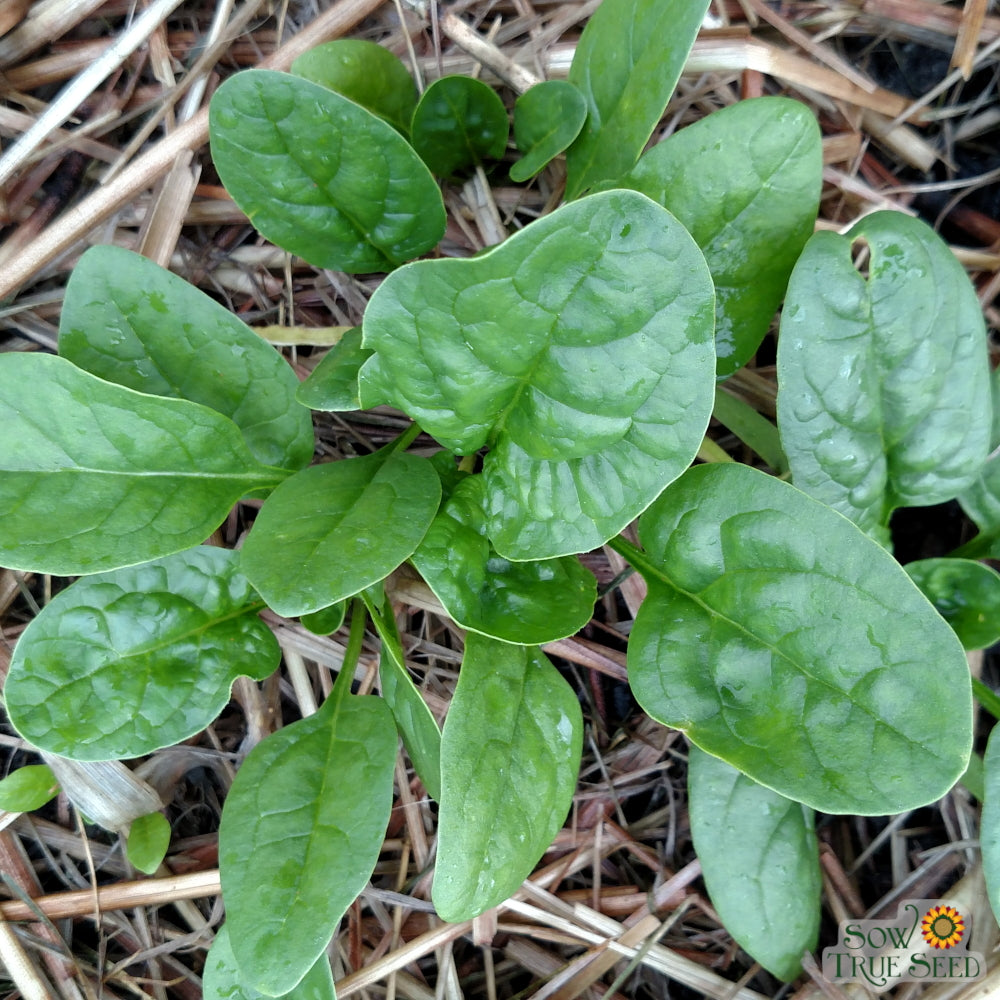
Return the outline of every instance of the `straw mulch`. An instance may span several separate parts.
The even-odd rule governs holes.
[[[0,225],[0,351],[53,350],[65,279],[86,245],[110,242],[139,250],[212,294],[255,327],[284,327],[288,358],[304,376],[323,354],[323,327],[357,324],[373,286],[369,280],[320,271],[263,243],[218,184],[205,146],[207,100],[222,79],[244,66],[286,68],[300,51],[342,34],[377,40],[401,56],[423,82],[456,71],[498,82],[509,105],[524,77],[564,77],[579,33],[597,0],[460,0],[443,11],[396,0],[198,2],[194,0],[0,0]],[[851,988],[825,984],[814,962],[799,982],[783,988],[732,942],[706,898],[690,839],[685,805],[685,742],[638,712],[625,687],[624,636],[642,593],[634,576],[607,594],[585,633],[550,647],[584,698],[588,727],[578,793],[566,826],[519,895],[474,925],[443,925],[426,900],[435,836],[435,813],[403,757],[398,763],[397,803],[372,886],[349,911],[330,953],[340,997],[714,997],[720,1000],[851,995]],[[825,160],[821,226],[840,227],[876,207],[918,212],[938,227],[973,276],[991,327],[1000,290],[1000,106],[996,100],[1000,17],[988,16],[986,0],[949,5],[923,0],[831,0],[766,4],[761,0],[716,0],[658,136],[748,96],[785,92],[813,107],[823,127]],[[272,620],[286,656],[282,673],[263,685],[241,684],[219,723],[188,747],[160,752],[140,770],[169,804],[174,839],[160,876],[144,879],[128,866],[117,838],[83,822],[64,796],[38,815],[0,816],[0,953],[0,993],[30,998],[199,997],[203,958],[223,915],[218,889],[216,834],[222,802],[241,754],[271,729],[299,717],[327,692],[343,651],[342,637],[315,638],[294,623]],[[825,883],[823,944],[832,944],[836,920],[894,907],[896,899],[957,895],[979,919],[973,949],[990,953],[996,936],[978,867],[977,804],[959,789],[935,807],[892,818],[823,817],[820,826]],[[505,170],[446,190],[449,246],[464,256],[496,241],[559,201],[559,166],[525,189],[508,185]],[[398,578],[393,591],[407,648],[433,710],[442,717],[455,682],[461,638],[418,581]],[[0,676],[21,630],[62,582],[0,570]],[[319,447],[328,457],[387,441],[403,424],[391,412],[320,420]],[[913,556],[942,554],[958,543],[963,526],[946,511],[912,522]],[[774,374],[766,351],[734,383],[759,410],[773,417]],[[8,726],[0,730],[0,772],[36,760]],[[587,562],[605,585],[620,571],[613,553],[594,552]],[[236,546],[246,519],[232,518],[217,541]],[[945,997],[945,987],[909,985],[898,996]],[[364,661],[374,673],[378,649],[372,641]],[[718,429],[721,448],[741,448]]]

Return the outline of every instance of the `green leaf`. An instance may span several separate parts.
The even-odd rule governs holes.
[[[504,154],[509,133],[509,123],[506,110],[498,95],[486,84],[466,76],[447,76],[433,82],[424,92],[413,114],[411,130],[413,147],[430,170],[437,175],[447,177],[464,168],[480,164],[485,158],[500,159]]]
[[[1000,726],[993,726],[984,756],[984,779],[985,785],[980,826],[980,840],[983,870],[989,899],[994,914],[1000,921]]]
[[[778,355],[778,426],[796,485],[851,519],[876,538],[886,538],[889,515],[897,506],[939,504],[957,495],[974,483],[987,457],[992,422],[986,340],[981,309],[972,285],[947,245],[923,222],[896,212],[877,212],[862,219],[845,236],[823,231],[812,237],[793,272],[782,316]],[[871,254],[867,281],[851,262],[852,245],[865,242]]]
[[[445,212],[439,189],[424,164],[395,129],[360,106],[322,86],[291,75],[264,70],[246,70],[227,79],[213,96],[210,107],[210,135],[213,161],[228,192],[266,238],[316,266],[353,273],[386,271],[433,248],[445,231]]]
[[[335,411],[350,411],[360,409],[361,404],[358,395],[358,377],[361,366],[374,353],[362,347],[362,332],[359,326],[346,332],[341,339],[323,358],[306,380],[300,384],[297,394],[298,401],[314,410]]]
[[[60,575],[91,573],[161,557],[202,542],[222,521],[236,501],[253,490],[274,487],[286,474],[256,463],[237,428],[228,418],[194,402],[145,395],[98,379],[61,358],[46,354],[0,354],[0,565]]]
[[[297,58],[291,65],[292,73],[328,88],[348,98],[386,121],[404,135],[408,134],[411,120],[417,103],[417,89],[409,72],[399,58],[387,49],[373,42],[360,39],[338,39],[315,47]]]
[[[965,649],[969,650],[986,648],[1000,639],[1000,574],[981,563],[965,559],[935,558],[912,562],[906,565],[905,570],[957,634]]]
[[[83,578],[55,596],[24,631],[15,648],[5,688],[6,707],[13,726],[36,747],[77,760],[106,760],[139,756],[186,739],[208,726],[228,703],[232,682],[241,674],[260,680],[276,670],[281,656],[275,637],[256,613],[264,606],[240,571],[238,553],[205,545],[147,564]]]
[[[342,600],[320,610],[300,616],[300,622],[308,630],[318,635],[329,635],[335,632],[343,625],[346,615],[347,600]]]
[[[582,749],[582,717],[576,695],[538,648],[509,645],[470,633],[455,694],[445,721],[442,742],[442,792],[439,817],[438,852],[431,898],[441,918],[455,923],[479,915],[512,895],[531,872],[566,819],[576,785]]]
[[[413,455],[381,453],[314,466],[291,477],[265,501],[241,552],[244,571],[272,609],[287,618],[313,612],[353,595],[384,578],[411,555],[427,531],[440,502],[440,481],[428,460]]]
[[[313,432],[309,411],[294,400],[300,381],[279,353],[235,316],[192,285],[140,255],[115,246],[95,246],[82,255],[68,282],[60,321],[59,352],[65,358],[94,375],[144,393],[192,400],[229,417],[241,430],[250,452],[263,464],[296,470],[308,464],[313,454]]]
[[[732,394],[720,385],[716,391],[713,417],[744,443],[758,454],[777,475],[782,475],[788,471],[788,462],[781,445],[778,429],[774,424],[741,398]]]
[[[743,949],[780,980],[791,981],[801,973],[801,955],[816,948],[820,920],[822,884],[812,810],[753,781],[721,760],[690,747],[688,779],[691,833],[711,901],[727,930]]]
[[[443,506],[411,560],[449,614],[462,627],[508,642],[532,645],[553,641],[576,633],[590,621],[597,595],[595,577],[573,556],[537,561],[513,563],[496,554],[486,537],[486,497],[483,476],[466,476]]]
[[[271,1000],[268,996],[247,985],[235,957],[229,937],[228,926],[223,926],[217,932],[207,956],[203,973],[203,1000]],[[284,996],[291,1000],[336,1000],[332,971],[329,961],[325,954],[320,956],[305,977]]]
[[[604,181],[616,181],[634,165],[669,101],[706,13],[709,0],[604,0],[589,20],[576,48],[569,74],[569,82],[582,91],[588,106],[588,119],[580,136],[567,150],[567,199],[575,198],[594,185]]]
[[[510,560],[544,559],[592,549],[620,530],[693,460],[706,428],[714,397],[713,290],[704,258],[685,229],[664,210],[636,192],[611,191],[576,202],[542,218],[480,257],[416,262],[390,275],[374,293],[364,317],[364,344],[377,352],[360,371],[361,399],[366,407],[385,401],[405,411],[449,450],[468,455],[489,444],[483,471],[489,504],[487,534],[500,554]]]
[[[272,996],[282,996],[298,984],[322,955],[343,913],[366,885],[378,858],[391,810],[397,737],[391,713],[381,698],[338,695],[336,690],[316,714],[278,730],[255,747],[242,764],[225,803],[219,834],[220,871],[233,951],[245,985]]]
[[[147,874],[155,874],[166,855],[171,837],[171,827],[165,816],[158,811],[134,819],[130,827],[127,842],[127,855],[130,863],[139,870]]]
[[[696,466],[666,491],[639,521],[644,554],[615,543],[646,578],[649,590],[631,633],[628,654],[629,680],[639,704],[656,720],[685,731],[694,743],[775,791],[826,812],[877,815],[912,809],[941,797],[966,768],[971,748],[971,685],[964,653],[954,634],[887,551],[838,514],[790,486],[744,465],[734,464]],[[946,740],[941,737],[941,719],[948,720]]]
[[[716,345],[719,377],[727,377],[745,364],[761,344],[784,294],[794,265],[813,231],[822,183],[822,153],[820,132],[813,112],[800,102],[780,97],[747,100],[716,112],[669,137],[642,156],[633,170],[618,182],[618,186],[636,189],[664,206],[684,224],[704,253],[716,287]]]
[[[517,146],[524,157],[510,168],[511,180],[519,183],[527,180],[539,172],[556,156],[567,148],[579,135],[587,116],[586,99],[576,87],[566,81],[550,80],[536,84],[517,99],[514,108],[514,135]]]
[[[50,768],[46,765],[26,765],[12,772],[0,781],[0,809],[12,812],[30,812],[43,806],[58,794],[59,786],[58,781]]]

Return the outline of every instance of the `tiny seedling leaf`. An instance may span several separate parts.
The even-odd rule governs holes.
[[[306,380],[300,384],[297,394],[298,401],[311,409],[325,411],[350,411],[359,409],[361,404],[358,395],[358,379],[360,368],[373,352],[361,347],[362,333],[360,326],[347,331],[340,340],[323,358]]]
[[[12,772],[0,781],[0,809],[12,812],[28,812],[39,808],[51,800],[58,793],[59,783],[52,771],[46,764],[24,766]]]
[[[514,135],[517,146],[523,157],[509,169],[511,180],[518,183],[528,180],[540,171],[556,156],[567,148],[579,135],[587,116],[586,99],[576,87],[566,81],[550,80],[536,84],[517,99],[514,108]]]
[[[171,837],[171,827],[165,816],[158,811],[136,818],[131,824],[127,840],[127,855],[130,863],[139,870],[147,874],[155,874],[166,855]]]
[[[966,650],[982,649],[992,645],[1000,639],[1000,574],[984,564],[971,560],[952,558],[932,558],[909,563],[905,568],[909,575],[955,631]]]

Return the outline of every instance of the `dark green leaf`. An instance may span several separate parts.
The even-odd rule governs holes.
[[[320,610],[300,616],[300,622],[307,629],[317,635],[329,635],[335,632],[343,625],[346,615],[346,600],[340,601]]]
[[[514,110],[514,139],[523,156],[510,170],[511,180],[519,183],[527,180],[539,172],[557,155],[565,150],[580,133],[587,116],[587,105],[583,94],[573,85],[565,81],[551,80],[536,84],[516,100]]]
[[[210,109],[210,132],[213,161],[228,192],[266,238],[317,266],[356,273],[386,271],[431,249],[445,232],[445,214],[440,192],[430,173],[408,143],[390,125],[341,95],[299,77],[263,70],[249,70],[227,79],[213,97]]]
[[[154,812],[135,819],[130,826],[127,842],[127,855],[130,863],[139,870],[147,874],[154,874],[162,863],[168,849],[171,835],[171,827],[165,816],[160,812]]]
[[[939,799],[965,770],[971,747],[971,688],[966,658],[954,634],[888,553],[848,521],[789,485],[740,464],[696,466],[666,491],[640,520],[640,536],[647,553],[629,553],[649,585],[628,644],[629,678],[638,702],[657,720],[685,731],[693,742],[777,792],[827,812],[869,815],[899,812]],[[947,719],[947,738],[941,738],[941,719]]]
[[[979,562],[964,559],[934,558],[908,563],[904,569],[956,632],[965,649],[969,650],[986,648],[1000,639],[1000,574]]]
[[[6,706],[12,723],[35,746],[77,760],[106,760],[139,756],[191,737],[212,722],[228,701],[232,682],[242,674],[261,680],[277,668],[281,655],[275,638],[257,615],[263,604],[240,572],[238,554],[206,545],[142,565],[87,577],[61,591],[27,627],[15,648],[5,689]]]
[[[361,366],[374,352],[361,347],[362,329],[358,327],[347,331],[341,339],[323,358],[314,370],[299,387],[297,394],[298,401],[313,410],[336,411],[348,411],[360,409],[358,394],[358,377]]]
[[[58,792],[58,781],[50,768],[45,765],[27,765],[16,770],[0,781],[0,809],[12,812],[28,812],[39,808],[51,800]]]

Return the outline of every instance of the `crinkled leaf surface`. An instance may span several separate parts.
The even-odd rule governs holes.
[[[726,763],[694,747],[690,748],[688,778],[691,834],[711,901],[728,932],[755,960],[780,979],[790,981],[801,973],[801,955],[816,948],[820,921],[822,883],[813,811],[753,781]]]
[[[162,863],[168,850],[171,834],[171,825],[163,813],[157,811],[138,817],[131,823],[127,840],[127,856],[130,863],[139,870],[147,874],[154,874]]]
[[[486,537],[486,498],[483,476],[467,476],[443,506],[411,560],[451,616],[460,626],[505,641],[531,645],[554,641],[576,633],[591,619],[597,595],[595,577],[572,556],[536,561],[513,563],[496,554]]]
[[[292,73],[328,88],[348,98],[388,122],[401,133],[408,134],[413,113],[417,103],[417,89],[407,68],[393,52],[371,41],[359,39],[337,39],[313,48],[296,59],[291,66]]]
[[[714,396],[713,292],[707,266],[694,241],[669,213],[639,193],[612,190],[574,203],[538,220],[488,253],[471,260],[445,259],[413,263],[388,276],[373,296],[364,317],[364,344],[377,352],[360,371],[361,399],[366,407],[386,401],[404,410],[453,452],[470,453],[489,443],[483,471],[488,498],[487,534],[500,554],[511,560],[543,559],[592,549],[619,531],[694,459],[707,424]]]
[[[297,397],[299,402],[315,410],[332,411],[350,411],[359,409],[358,378],[361,366],[374,353],[361,346],[362,332],[359,326],[346,332],[341,339],[323,358],[313,371],[298,388]]]
[[[453,923],[479,915],[512,895],[533,869],[566,818],[576,785],[582,748],[582,714],[574,692],[538,648],[511,645],[469,633],[459,680],[444,726],[442,741],[442,792],[439,817],[438,850],[432,897],[440,917]]]
[[[581,134],[567,151],[567,198],[575,198],[599,182],[619,180],[634,165],[665,108],[674,89],[707,10],[709,0],[604,0],[589,20],[577,46],[569,74],[569,82],[582,91],[587,102],[588,118]]]
[[[825,231],[812,236],[793,272],[782,315],[778,354],[778,423],[795,484],[882,540],[891,511],[900,505],[937,505],[957,495],[974,483],[988,455],[992,419],[985,332],[980,305],[972,285],[947,245],[922,221],[894,212],[878,212],[864,218],[844,236]],[[871,256],[867,281],[851,262],[852,242],[867,242]]]
[[[220,872],[233,952],[247,985],[271,996],[286,994],[300,982],[323,953],[343,913],[368,882],[378,858],[390,814],[397,743],[396,729],[389,707],[378,697],[341,695],[336,690],[316,714],[278,730],[253,749],[241,767],[224,805],[219,837]]]
[[[951,558],[932,558],[909,563],[905,566],[906,571],[954,630],[966,650],[981,649],[991,645],[1000,639],[1000,574],[984,564],[971,560]]]
[[[78,760],[107,760],[140,756],[191,737],[212,722],[228,702],[233,681],[242,674],[261,680],[277,668],[281,654],[274,636],[257,614],[264,605],[241,572],[237,553],[205,545],[152,562],[80,579],[53,598],[23,633],[16,646],[5,688],[6,708],[13,724],[34,746]]]
[[[576,139],[586,119],[587,113],[586,99],[578,88],[566,81],[548,80],[539,83],[529,89],[516,100],[514,108],[514,139],[523,157],[510,168],[510,178],[517,183],[527,180],[539,172],[557,155],[562,152]]]
[[[435,81],[425,90],[413,114],[411,130],[414,149],[432,172],[440,176],[448,176],[463,168],[477,165],[487,158],[498,159],[504,154],[509,133],[509,120],[503,103],[494,90],[481,81],[465,76],[447,76]]]
[[[139,254],[114,246],[95,246],[82,256],[67,285],[60,322],[59,353],[77,366],[101,378],[149,394],[187,399],[217,410],[238,425],[251,452],[262,464],[297,469],[309,464],[313,451],[313,432],[309,411],[294,399],[299,382],[291,368],[278,353],[233,314],[192,285]]]
[[[829,813],[886,814],[913,808],[941,797],[966,768],[971,747],[971,687],[965,655],[954,634],[887,551],[845,519],[786,483],[736,463],[695,467],[664,492],[639,522],[644,555],[635,554],[636,567],[647,578],[648,592],[629,639],[629,682],[639,703],[655,720],[685,731],[694,743],[777,792]],[[948,720],[947,739],[941,739],[941,719]],[[858,766],[874,759],[878,767]]]
[[[274,487],[287,473],[260,465],[250,453],[235,423],[213,410],[190,401],[150,396],[101,380],[61,358],[49,355],[6,353],[0,358],[0,565],[62,575],[93,573],[160,557],[202,542],[221,523],[236,500],[254,490]]]
[[[58,781],[50,768],[46,764],[23,766],[13,771],[0,781],[0,809],[12,812],[27,812],[39,808],[55,797],[59,789]]]
[[[648,151],[618,185],[641,191],[668,209],[686,226],[704,253],[716,286],[716,345],[719,377],[727,377],[747,362],[765,336],[784,293],[794,264],[813,231],[820,196],[822,173],[821,135],[813,112],[802,103],[779,96],[744,101],[719,111],[678,132]]]
[[[295,76],[264,70],[247,70],[226,80],[211,99],[210,133],[213,161],[229,194],[266,238],[316,266],[355,273],[386,271],[431,249],[445,232],[445,210],[438,186],[410,145],[389,124],[348,99],[320,85]]]
[[[272,609],[287,617],[313,612],[353,595],[383,579],[413,553],[436,514],[441,494],[440,480],[427,459],[405,454],[381,453],[314,466],[289,477],[264,503],[241,551],[243,569]]]
[[[989,898],[994,915],[1000,920],[1000,727],[994,726],[989,738],[984,757],[984,779],[985,787],[980,828],[980,836],[983,870]]]

